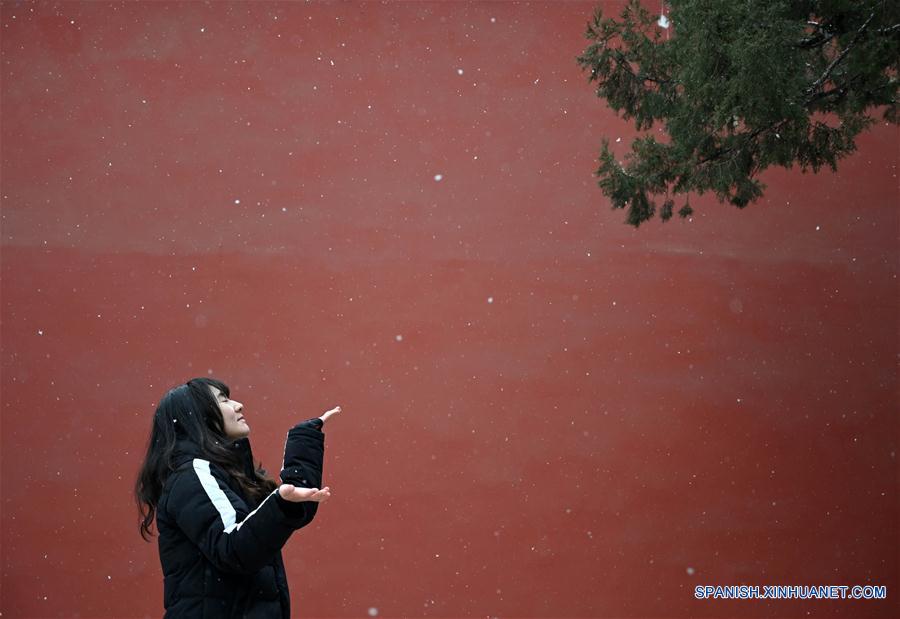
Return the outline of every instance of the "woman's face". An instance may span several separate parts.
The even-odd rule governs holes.
[[[250,427],[244,419],[242,412],[243,406],[240,402],[228,399],[224,394],[214,387],[210,385],[210,390],[217,401],[224,421],[224,428],[226,436],[231,439],[236,439],[248,436],[250,432]]]

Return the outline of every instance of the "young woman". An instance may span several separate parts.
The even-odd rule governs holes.
[[[330,488],[321,486],[324,439],[322,428],[329,418],[341,411],[337,406],[321,416],[296,424],[287,434],[279,485],[254,463],[248,436],[251,431],[240,402],[230,399],[229,386],[212,378],[196,378],[167,392],[156,408],[145,459],[135,486],[142,538],[150,542],[152,524],[155,516],[164,584],[165,617],[216,618],[236,617],[269,618],[290,618],[290,600],[281,549],[293,532],[313,521],[319,504],[331,496]]]

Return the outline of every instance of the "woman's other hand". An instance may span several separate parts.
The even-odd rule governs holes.
[[[322,503],[331,496],[330,487],[325,487],[321,489],[315,488],[307,488],[297,487],[290,484],[282,484],[279,488],[279,493],[281,497],[289,501],[295,502],[312,501]]]

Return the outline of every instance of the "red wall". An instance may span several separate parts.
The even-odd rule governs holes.
[[[766,197],[742,211],[709,199],[694,200],[695,217],[631,229],[609,205],[592,179],[601,137],[620,138],[623,153],[635,132],[598,101],[574,59],[586,46],[582,34],[596,3],[5,3],[2,12],[2,617],[149,617],[163,614],[157,545],[141,542],[130,494],[156,404],[167,389],[196,375],[211,375],[229,383],[252,425],[253,450],[271,472],[279,466],[284,432],[292,424],[340,403],[346,414],[327,429],[326,476],[335,496],[284,550],[297,617],[421,616],[776,617],[898,617],[898,129],[876,124],[837,173],[768,172]],[[888,586],[888,601],[695,601],[692,588],[702,584],[874,584]]]

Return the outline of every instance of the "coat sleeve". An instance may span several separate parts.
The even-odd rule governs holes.
[[[288,431],[284,451],[284,457],[280,477],[283,483],[305,488],[321,488],[324,451],[324,433],[308,422],[300,422]],[[305,502],[294,505],[305,505],[307,519],[305,524],[312,520],[317,511],[318,503],[314,502]]]
[[[242,501],[230,488],[224,478],[225,473],[218,467],[204,459],[193,459],[193,465],[177,475],[169,492],[166,509],[182,531],[217,568],[226,572],[246,574],[254,573],[272,561],[294,531],[309,522],[311,518],[305,509],[296,509],[303,504],[293,504],[279,496],[277,489],[270,494],[239,523],[234,505],[241,505]]]

